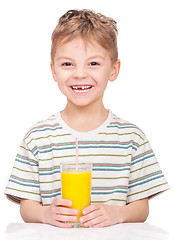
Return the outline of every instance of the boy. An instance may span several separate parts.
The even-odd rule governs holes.
[[[147,219],[149,210],[148,199],[168,189],[168,185],[160,168],[148,141],[142,131],[136,126],[115,116],[110,110],[105,109],[103,102],[103,97],[108,81],[113,81],[118,77],[120,66],[117,48],[117,33],[116,22],[112,19],[88,10],[72,10],[63,15],[60,19],[52,35],[51,62],[52,75],[60,90],[67,98],[67,103],[64,110],[35,125],[26,135],[20,147],[5,193],[10,200],[20,203],[21,216],[25,222],[37,222],[50,224],[60,227],[71,227],[71,222],[76,221],[77,210],[68,208],[72,203],[69,199],[61,199],[60,166],[61,161],[75,161],[75,139],[77,136],[79,143],[79,157],[81,161],[88,161],[93,163],[91,205],[84,209],[80,222],[86,227],[103,227],[125,222],[143,222]]]

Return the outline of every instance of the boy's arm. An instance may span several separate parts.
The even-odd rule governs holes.
[[[23,220],[28,223],[45,223],[57,226],[58,227],[62,227],[67,228],[71,227],[71,223],[66,223],[66,221],[70,221],[72,222],[77,220],[77,216],[78,212],[76,209],[71,209],[66,207],[70,207],[73,203],[69,200],[62,199],[60,198],[56,198],[52,203],[50,206],[42,206],[39,202],[31,200],[23,199],[22,199],[20,203],[20,213]]]
[[[123,207],[122,212],[122,222],[128,223],[133,222],[145,222],[149,214],[149,209],[148,198],[146,198],[132,202],[127,205]]]
[[[32,200],[22,199],[20,202],[20,212],[21,216],[24,221],[24,222],[31,223],[43,223],[44,221],[44,217],[46,210],[49,207],[43,207],[39,202]]]
[[[128,222],[143,222],[147,219],[149,211],[148,203],[148,199],[147,198],[135,201],[125,206],[117,206],[102,204],[93,204],[83,210],[84,216],[79,219],[84,225],[86,227],[90,226],[97,227],[103,227],[119,223]],[[71,223],[65,223],[68,221],[75,222],[77,219],[76,215],[78,214],[78,211],[75,209],[66,208],[72,206],[72,201],[68,200],[56,198],[50,206],[43,206],[37,201],[22,199],[20,205],[20,212],[22,217],[25,222],[40,223],[45,223],[57,226],[58,227],[62,227],[67,228],[71,227]]]
[[[103,227],[113,225],[118,223],[139,222],[144,222],[147,218],[149,213],[148,198],[143,199],[132,202],[125,206],[120,206],[101,204],[93,204],[83,210],[83,212],[84,216],[80,218],[80,222],[86,227],[90,226],[97,227]]]

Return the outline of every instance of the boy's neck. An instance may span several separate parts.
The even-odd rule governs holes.
[[[90,106],[81,106],[83,107],[76,106],[68,102],[65,108],[61,113],[61,115],[66,124],[73,129],[80,132],[85,132],[93,130],[97,128],[104,123],[108,116],[108,112],[105,108],[103,104],[103,103],[99,105],[95,106],[94,105]]]

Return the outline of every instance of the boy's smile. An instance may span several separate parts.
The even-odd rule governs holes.
[[[72,90],[76,93],[79,93],[80,94],[88,92],[93,86],[91,85],[73,85],[75,86],[71,86]]]
[[[62,45],[58,45],[54,60],[54,63],[51,63],[53,77],[62,93],[67,97],[67,101],[69,101],[77,106],[86,106],[91,104],[97,101],[102,102],[103,95],[105,90],[107,86],[108,80],[113,81],[115,80],[118,74],[120,64],[119,60],[112,66],[109,52],[95,41],[88,43],[80,37],[77,37],[72,40]]]

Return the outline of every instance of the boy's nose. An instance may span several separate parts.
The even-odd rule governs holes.
[[[73,75],[73,77],[79,79],[83,79],[87,77],[88,75],[85,67],[79,67],[75,69]]]

